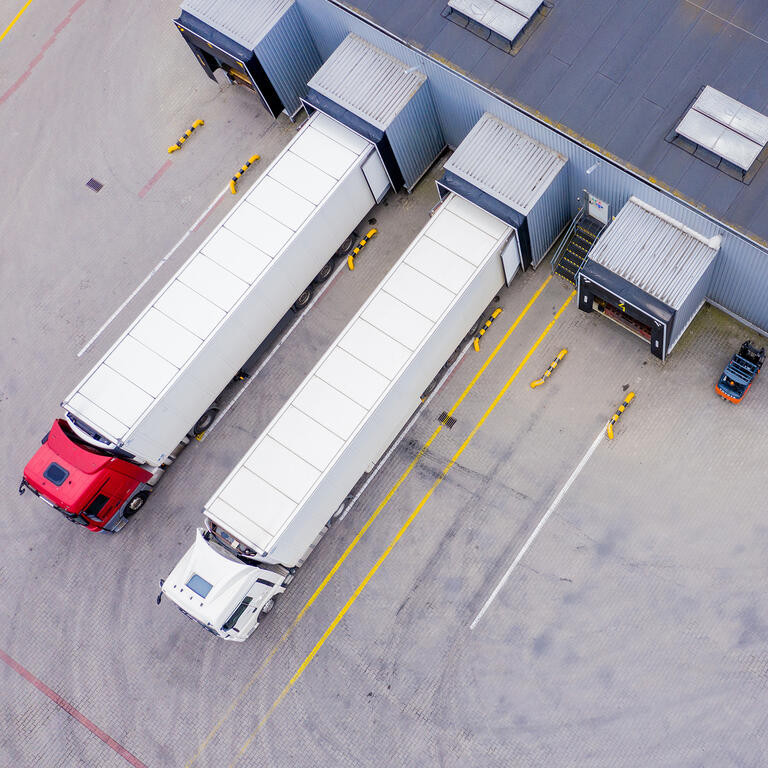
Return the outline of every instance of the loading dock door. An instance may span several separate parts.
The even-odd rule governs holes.
[[[501,254],[501,258],[504,271],[505,279],[507,287],[511,284],[513,278],[521,267],[521,254],[518,240],[517,231],[515,229]]]

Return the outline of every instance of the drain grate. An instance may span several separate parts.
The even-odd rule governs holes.
[[[98,192],[102,189],[104,185],[100,182],[93,178],[91,178],[87,183],[86,181],[86,186],[93,190],[93,191]]]
[[[443,424],[450,430],[456,423],[456,418],[452,416],[448,416],[447,412],[443,411],[438,418],[438,421]]]

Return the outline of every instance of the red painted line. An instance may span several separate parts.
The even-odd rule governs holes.
[[[147,766],[99,728],[75,708],[2,650],[0,650],[0,659],[8,666],[43,693],[58,706],[79,722],[135,768],[148,768]]]
[[[224,199],[225,195],[222,194],[207,213],[203,217],[194,227],[192,230],[193,232],[197,231],[200,227],[207,219],[215,209],[222,201]]]
[[[59,34],[70,22],[74,14],[87,0],[78,0],[70,9],[67,16],[55,27],[52,35],[43,45],[40,51],[30,63],[27,68],[17,81],[0,96],[0,106],[17,91],[29,77],[34,69],[42,60],[45,53],[54,43]]]
[[[138,194],[139,198],[143,198],[148,193],[152,187],[158,180],[172,165],[172,162],[169,158],[154,175],[150,179],[141,190]]]

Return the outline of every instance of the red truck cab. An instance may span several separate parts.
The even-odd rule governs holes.
[[[114,532],[122,528],[128,518],[142,506],[152,488],[148,484],[153,474],[124,458],[100,451],[78,439],[64,419],[57,419],[41,446],[25,467],[19,490],[21,495],[28,488],[45,502],[59,511],[71,521],[85,526],[91,531]]]

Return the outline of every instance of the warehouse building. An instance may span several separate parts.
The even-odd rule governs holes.
[[[362,0],[354,8],[337,0],[297,0],[282,4],[299,12],[303,29],[273,24],[267,36],[274,49],[295,50],[297,60],[313,47],[322,61],[336,63],[321,74],[316,65],[297,89],[310,109],[336,110],[335,116],[376,144],[392,182],[409,190],[445,144],[455,150],[486,113],[499,121],[567,161],[537,205],[549,208],[547,215],[527,213],[524,203],[509,201],[508,220],[515,220],[522,267],[547,267],[541,260],[550,232],[536,239],[534,218],[555,227],[578,217],[589,196],[617,215],[573,274],[591,307],[611,315],[615,300],[629,298],[627,286],[619,287],[618,279],[638,282],[646,310],[656,301],[667,308],[628,325],[641,336],[649,334],[660,342],[652,351],[664,359],[704,299],[759,329],[768,330],[768,235],[765,113],[768,109],[768,83],[756,73],[743,83],[729,62],[739,52],[738,39],[687,36],[698,11],[685,18],[626,17],[632,9],[611,5],[612,24],[603,24],[605,14],[584,15],[580,3],[565,0],[552,9],[542,4],[506,50],[477,19],[462,27],[444,16],[431,0],[398,0],[385,4]],[[673,247],[651,259],[646,252],[635,254],[636,263],[598,243],[628,225],[631,210],[647,223],[662,222],[690,245],[699,243],[700,256],[681,264],[679,250]],[[400,63],[393,70],[413,91],[409,107],[385,114],[354,63],[369,47]],[[231,36],[236,15],[267,21],[275,0],[196,0],[213,17],[229,19]],[[486,193],[480,180],[461,176],[461,155],[447,164],[442,188]],[[610,271],[615,289],[600,298],[597,277]],[[665,284],[641,281],[643,269],[652,267]],[[333,87],[345,80],[354,96],[333,96]],[[590,31],[588,39],[572,34],[581,27]],[[700,66],[686,65],[686,54]]]

